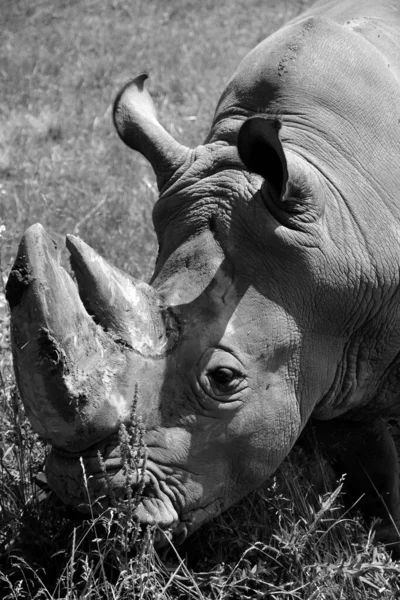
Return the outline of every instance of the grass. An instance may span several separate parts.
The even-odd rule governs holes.
[[[151,212],[156,196],[154,177],[145,160],[124,148],[111,127],[110,102],[123,81],[145,70],[150,72],[149,88],[155,100],[161,122],[178,140],[193,146],[203,141],[218,98],[238,62],[254,45],[297,12],[310,1],[226,0],[196,2],[192,0],[35,0],[0,0],[1,37],[0,66],[0,332],[0,596],[3,600],[33,598],[75,600],[151,598],[189,598],[198,599],[259,598],[378,599],[400,597],[400,565],[388,557],[354,511],[344,508],[340,482],[326,476],[326,464],[297,447],[275,476],[264,487],[189,538],[181,548],[154,552],[150,530],[140,534],[132,517],[135,497],[116,504],[111,513],[85,520],[63,507],[51,493],[37,484],[47,450],[28,425],[16,392],[10,357],[7,309],[1,287],[8,273],[20,237],[27,226],[39,220],[63,249],[65,232],[75,232],[107,258],[132,275],[147,279],[151,274],[156,254],[156,242],[151,223]],[[135,468],[134,457],[127,457],[127,475]],[[122,441],[128,455],[132,444]]]

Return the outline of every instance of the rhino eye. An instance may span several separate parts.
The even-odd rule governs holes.
[[[211,376],[215,382],[222,385],[231,383],[237,376],[237,375],[232,369],[228,368],[219,368],[217,369],[211,373]]]
[[[200,360],[198,366],[199,370],[198,379],[200,386],[207,396],[219,402],[230,403],[240,399],[242,394],[248,386],[245,368],[241,362],[232,353],[220,348],[209,348],[203,355]]]
[[[208,376],[212,387],[215,393],[219,396],[220,394],[224,395],[229,394],[236,392],[238,387],[243,380],[243,376],[237,371],[233,369],[226,367],[221,367],[210,372]]]

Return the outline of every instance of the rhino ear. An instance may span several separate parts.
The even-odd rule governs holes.
[[[150,95],[143,84],[149,76],[144,73],[126,83],[117,95],[113,109],[113,121],[118,134],[124,143],[131,148],[140,152],[151,164],[156,175],[159,189],[167,182],[176,170],[180,167],[187,157],[189,149],[178,142],[166,131],[158,121],[154,104]]]
[[[250,171],[261,175],[267,182],[269,187],[276,198],[282,200],[286,194],[288,183],[288,173],[287,162],[279,136],[279,131],[281,127],[281,122],[276,118],[271,118],[256,116],[250,118],[243,123],[239,132],[237,144],[240,157],[246,166]]]

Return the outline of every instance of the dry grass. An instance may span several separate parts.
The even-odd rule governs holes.
[[[259,41],[308,3],[294,0],[229,0],[196,2],[191,0],[35,0],[0,0],[1,37],[0,54],[0,227],[0,264],[1,270],[0,305],[0,596],[5,600],[31,598],[77,600],[151,598],[187,598],[200,599],[257,598],[375,599],[400,597],[399,563],[393,562],[373,540],[357,516],[346,512],[337,482],[323,480],[327,465],[297,449],[265,488],[257,492],[193,536],[178,550],[170,547],[158,556],[151,545],[151,531],[140,536],[131,514],[135,499],[116,505],[111,514],[83,521],[35,483],[47,451],[26,421],[16,393],[10,363],[8,316],[1,289],[23,230],[36,221],[42,222],[62,248],[64,233],[76,232],[104,256],[135,276],[149,278],[157,251],[150,214],[156,197],[154,178],[145,160],[127,151],[111,128],[110,102],[122,81],[147,69],[150,73],[150,87],[162,122],[179,141],[195,146],[205,137],[219,94],[241,58]]]

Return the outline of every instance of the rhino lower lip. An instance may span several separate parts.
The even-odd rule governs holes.
[[[119,439],[118,434],[113,434],[100,441],[91,445],[84,449],[79,451],[74,451],[53,446],[52,451],[59,456],[66,459],[75,460],[88,457],[97,458],[99,451],[102,457],[109,455],[114,452],[119,445]]]

